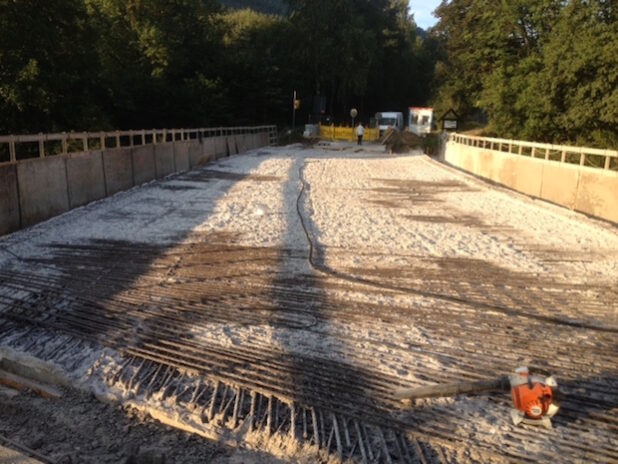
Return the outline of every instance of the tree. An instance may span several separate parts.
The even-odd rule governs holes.
[[[221,10],[217,2],[208,0],[150,0],[146,1],[102,0],[86,0],[91,18],[97,32],[97,50],[103,70],[103,79],[109,112],[121,127],[146,127],[204,125],[215,121],[215,117],[225,105],[222,86],[219,76],[221,31],[215,21],[215,15]]]
[[[444,56],[435,67],[438,86],[434,105],[442,111],[451,107],[466,117],[480,111],[489,117],[488,132],[504,137],[525,138],[541,141],[588,143],[608,147],[617,142],[617,59],[614,51],[618,45],[618,28],[612,3],[605,0],[515,0],[511,1],[453,0],[441,4],[437,11],[440,21],[433,33],[443,47]]]
[[[107,125],[107,119],[99,109],[97,98],[99,66],[92,45],[93,32],[90,26],[83,0],[48,0],[44,2],[32,0],[1,0],[0,5],[0,132],[32,132],[62,130],[77,128],[93,128]]]

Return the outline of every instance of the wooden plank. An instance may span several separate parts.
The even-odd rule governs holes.
[[[0,370],[0,384],[7,386],[14,389],[22,391],[26,390],[30,390],[45,398],[59,399],[63,395],[57,388],[43,384],[5,371]]]

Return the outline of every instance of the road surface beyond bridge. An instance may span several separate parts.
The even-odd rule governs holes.
[[[348,459],[359,462],[617,462],[616,427],[618,423],[618,233],[616,228],[563,209],[488,185],[419,154],[389,157],[377,146],[356,147],[345,143],[321,143],[313,147],[266,148],[222,160],[106,198],[0,240],[0,344],[60,365],[76,384],[208,438],[244,443],[283,458],[309,462]],[[524,365],[534,366],[553,372],[567,395],[551,430],[512,426],[509,413],[508,395],[481,395],[422,401],[404,410],[393,396],[395,389],[462,380],[491,378]]]

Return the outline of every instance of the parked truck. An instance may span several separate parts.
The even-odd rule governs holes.
[[[378,125],[381,137],[388,129],[396,129],[401,131],[404,130],[404,120],[403,113],[399,112],[382,112],[376,114],[377,125]]]

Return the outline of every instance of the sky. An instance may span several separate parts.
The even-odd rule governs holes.
[[[410,0],[410,10],[414,15],[415,21],[418,26],[424,29],[426,29],[432,26],[437,22],[437,18],[433,17],[432,13],[442,1],[440,0]]]

